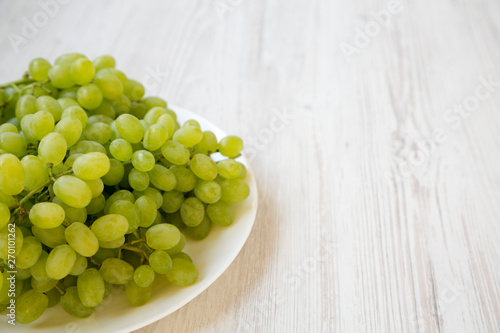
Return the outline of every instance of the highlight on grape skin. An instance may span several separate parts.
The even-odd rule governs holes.
[[[218,139],[213,132],[204,130],[194,118],[179,124],[176,114],[161,97],[147,95],[143,85],[116,68],[116,61],[111,55],[102,55],[92,60],[79,53],[66,53],[51,61],[37,57],[26,65],[27,70],[19,80],[0,85],[0,313],[4,314],[11,303],[16,302],[16,323],[27,324],[42,319],[45,310],[56,306],[76,318],[87,318],[113,292],[123,292],[132,306],[144,306],[154,294],[156,282],[162,279],[173,285],[188,288],[202,276],[196,265],[196,260],[183,251],[187,241],[199,242],[207,237],[213,228],[226,228],[236,222],[233,204],[244,201],[249,195],[250,188],[246,182],[246,167],[237,160],[243,149],[243,140],[233,135]],[[15,293],[8,293],[10,272],[16,270]]]

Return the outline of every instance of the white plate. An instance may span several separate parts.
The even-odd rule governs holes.
[[[258,201],[257,189],[251,168],[244,157],[237,159],[246,165],[248,172],[247,181],[250,187],[250,196],[244,202],[234,205],[235,211],[235,222],[230,226],[224,228],[214,225],[208,237],[201,241],[189,241],[183,251],[191,256],[200,273],[198,281],[194,285],[187,287],[176,287],[170,284],[163,278],[155,282],[152,298],[148,303],[140,307],[131,306],[126,298],[124,291],[115,289],[111,295],[97,308],[91,317],[83,319],[74,318],[68,314],[58,305],[47,310],[42,317],[33,323],[26,325],[17,324],[15,327],[8,324],[5,312],[2,313],[0,321],[0,332],[80,333],[87,332],[130,332],[155,322],[177,310],[193,299],[207,288],[228,268],[242,248],[248,237],[255,220]],[[187,110],[177,107],[171,107],[177,114],[180,122],[190,119],[198,120],[203,130],[212,130],[219,139],[227,134],[211,122]]]

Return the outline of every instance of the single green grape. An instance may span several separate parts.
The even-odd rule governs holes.
[[[182,144],[186,147],[193,146],[197,144],[201,141],[203,137],[203,133],[199,127],[191,126],[192,125],[187,125],[180,128],[175,132],[173,136],[173,140],[178,142]]]
[[[149,257],[149,264],[153,270],[157,273],[162,274],[166,274],[172,267],[172,260],[169,254],[166,252],[162,250],[155,250]]]
[[[134,269],[130,264],[123,260],[115,258],[109,258],[104,260],[99,270],[103,277],[104,281],[114,284],[125,284],[133,279]]]
[[[163,125],[153,124],[146,131],[144,137],[143,144],[146,149],[150,151],[154,151],[160,149],[168,138],[168,131]]]
[[[116,214],[107,214],[95,220],[91,227],[92,232],[96,235],[97,239],[101,241],[111,241],[116,239],[126,234],[129,228],[129,223],[126,217],[122,215]]]
[[[103,144],[107,143],[110,139],[112,135],[112,131],[109,125],[99,122],[97,123],[89,125],[89,123],[83,132],[84,139],[97,142],[101,144]]]
[[[147,245],[153,249],[160,250],[166,250],[173,247],[179,242],[180,238],[180,232],[178,228],[173,225],[169,224],[158,224],[150,227],[146,233],[146,237]]]
[[[123,139],[119,138],[112,141],[109,147],[109,150],[112,156],[119,161],[125,162],[131,159],[133,154],[133,150],[131,144],[127,141]]]
[[[221,200],[230,203],[235,203],[240,202],[246,199],[249,195],[250,189],[247,183],[239,179],[224,179],[219,183],[221,187]]]
[[[100,106],[103,101],[103,94],[99,87],[95,84],[92,83],[81,86],[77,91],[76,96],[79,104],[84,108],[88,110],[96,109]]]
[[[158,211],[156,207],[156,203],[154,199],[145,195],[138,198],[134,203],[137,209],[139,216],[139,226],[145,228],[151,226],[154,221],[157,217]]]
[[[127,297],[127,298],[131,304],[135,306],[139,306],[143,305],[148,302],[151,297],[152,293],[152,284],[147,287],[143,288],[139,286],[132,280],[126,285],[126,289],[125,289]]]
[[[60,177],[54,182],[53,186],[53,190],[57,197],[63,202],[71,207],[80,208],[86,207],[92,199],[92,192],[89,186],[82,180],[73,176],[65,175]]]
[[[194,197],[191,197],[186,199],[181,203],[180,212],[182,220],[187,226],[194,227],[201,223],[205,214],[204,204],[198,199]]]
[[[180,258],[174,258],[172,261],[172,269],[168,272],[166,274],[168,281],[175,285],[182,286],[186,286],[194,284],[198,278],[199,274],[198,270],[195,265],[191,262],[187,260]]]
[[[78,278],[77,283],[77,287],[78,295],[80,300],[84,306],[92,308],[97,306],[103,301],[105,293],[105,283],[102,275],[98,270],[94,268],[90,268],[83,272]]]
[[[42,252],[42,246],[39,240],[33,236],[29,236],[24,238],[23,242],[23,246],[20,251],[16,258],[16,267],[20,269],[28,269],[36,263],[40,256]]]
[[[42,58],[35,58],[30,62],[29,67],[29,72],[32,78],[36,80],[37,81],[43,81],[47,80],[48,76],[48,72],[51,67],[51,64],[46,59]]]
[[[73,146],[80,138],[82,133],[82,124],[80,120],[75,117],[69,116],[63,119],[62,119],[55,125],[54,132],[60,133],[65,138],[68,148]]]
[[[157,188],[164,191],[170,191],[174,189],[177,185],[177,181],[175,176],[173,172],[172,172],[167,168],[159,164],[155,164],[153,168],[148,172],[151,183]]]
[[[242,168],[240,163],[232,159],[228,158],[217,163],[218,174],[222,177],[227,179],[231,179],[238,178],[242,172]]]
[[[206,214],[203,217],[203,218],[201,223],[194,227],[189,227],[189,226],[184,229],[184,231],[188,237],[189,237],[196,240],[201,240],[207,237],[211,229],[212,223],[211,221]]]
[[[79,85],[83,85],[91,82],[94,76],[95,72],[95,68],[92,62],[85,58],[79,58],[74,61],[71,65],[70,73],[72,79],[75,83]]]
[[[98,251],[99,247],[99,242],[96,236],[89,227],[84,224],[80,222],[74,222],[66,228],[65,233],[65,237],[68,243],[76,252],[82,256],[86,257],[90,257],[94,255]]]
[[[36,107],[38,111],[47,111],[51,113],[53,117],[55,122],[59,121],[61,118],[63,110],[62,108],[55,98],[51,96],[41,96],[36,99]]]
[[[178,165],[182,165],[186,164],[189,160],[190,155],[188,149],[178,142],[172,140],[168,140],[161,148],[161,151],[164,158],[173,164]]]
[[[81,301],[79,295],[77,286],[72,286],[65,289],[65,294],[61,296],[60,301],[61,306],[66,312],[75,317],[80,318],[85,318],[90,316],[94,311],[94,307],[86,307]]]
[[[31,289],[20,296],[16,301],[16,322],[23,324],[27,324],[32,322],[38,319],[45,311],[48,306],[48,297],[43,293],[37,290]]]
[[[129,114],[123,114],[116,118],[115,123],[116,128],[122,138],[131,143],[139,143],[143,139],[145,131],[142,125],[139,120],[135,117]]]
[[[23,190],[25,182],[25,173],[21,163],[17,157],[12,154],[6,153],[1,155],[0,156],[0,191],[8,195],[17,195]]]
[[[94,59],[93,62],[96,72],[104,68],[114,68],[115,66],[115,60],[112,56],[108,55],[103,55]]]
[[[66,244],[65,231],[65,227],[62,225],[58,225],[60,226],[50,229],[45,229],[34,226],[32,228],[33,235],[38,239],[39,239],[41,243],[48,247],[53,248],[59,245]]]
[[[155,271],[148,265],[142,265],[135,269],[134,273],[133,280],[139,287],[144,288],[149,287],[153,282],[155,278]]]
[[[193,156],[190,162],[190,168],[193,173],[198,177],[204,180],[212,180],[216,178],[217,174],[217,166],[213,160],[209,156],[202,154],[197,154]]]
[[[177,184],[174,190],[181,192],[189,192],[195,188],[197,181],[197,179],[193,172],[189,169],[183,166],[175,165],[169,168],[174,174],[177,180]]]
[[[184,194],[178,191],[173,190],[171,191],[167,191],[163,192],[163,202],[161,208],[164,212],[169,213],[173,213],[179,210],[183,201],[184,201]]]
[[[138,171],[147,172],[151,170],[155,167],[155,162],[156,164],[155,158],[152,153],[146,150],[139,150],[135,152],[134,153],[131,160],[134,167],[134,168],[138,170]],[[150,176],[151,178],[151,173]]]
[[[71,87],[75,84],[71,76],[71,64],[62,64],[58,65],[56,64],[48,70],[48,77],[50,81],[54,87],[62,89]]]
[[[131,233],[135,231],[139,226],[140,219],[138,211],[134,203],[126,200],[115,200],[109,208],[109,214],[118,214],[124,216],[128,222],[128,229],[125,233]]]
[[[61,119],[63,119],[67,117],[74,117],[78,119],[81,123],[82,124],[82,128],[84,128],[87,126],[88,116],[84,109],[82,107],[76,106],[70,106],[64,110],[62,114]]]
[[[79,157],[74,161],[72,169],[75,175],[81,179],[86,180],[93,180],[101,177],[105,175],[110,169],[110,161],[107,155],[99,152],[92,152],[83,155]]]
[[[59,280],[67,276],[71,271],[75,263],[76,259],[76,252],[68,244],[66,244],[56,246],[49,254],[46,263],[46,271],[48,276],[52,279]]]
[[[218,201],[218,202],[211,204],[206,207],[206,213],[213,223],[224,227],[232,224],[234,220],[234,212],[230,205],[223,201]]]
[[[243,143],[242,139],[236,136],[226,136],[220,141],[218,145],[219,151],[223,156],[228,156],[226,157],[234,158],[238,156],[241,152],[243,149]]]
[[[66,139],[59,133],[53,132],[44,136],[40,143],[38,147],[38,153],[41,159],[44,164],[49,164],[56,165],[60,164],[63,160],[66,154],[67,146]]]
[[[132,188],[133,189],[139,191],[143,191],[149,186],[150,182],[150,177],[148,173],[140,171],[134,168],[132,168],[129,173],[128,178],[129,183]]]
[[[87,258],[83,256],[78,253],[76,253],[76,258],[75,263],[72,268],[69,274],[74,276],[78,276],[82,274],[87,268],[88,266],[88,262]]]
[[[22,134],[11,132],[4,132],[0,134],[0,149],[6,153],[10,153],[20,158],[25,155],[26,155],[28,142],[27,141]]]
[[[221,187],[217,182],[213,181],[206,181],[200,180],[194,188],[194,192],[197,198],[204,203],[208,204],[212,204],[218,202],[221,197]]]

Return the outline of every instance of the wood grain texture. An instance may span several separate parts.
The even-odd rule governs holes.
[[[392,8],[394,1],[262,0],[170,1],[72,1],[60,6],[60,12],[15,52],[7,33],[21,33],[24,17],[31,18],[40,8],[35,2],[4,0],[0,2],[0,81],[15,79],[33,57],[42,56],[51,59],[64,52],[78,50],[92,57],[105,53],[115,54],[120,68],[139,80],[147,80],[149,92],[192,110],[246,139],[259,189],[260,205],[253,233],[234,263],[209,289],[175,313],[134,333],[186,332],[500,332],[500,84],[500,20],[500,4],[493,0],[441,0],[401,1],[398,13],[390,14],[388,24],[376,22],[374,13]],[[343,43],[360,46],[348,61],[342,50]],[[355,44],[358,33],[368,28],[369,45]],[[472,111],[452,109],[464,102]]]

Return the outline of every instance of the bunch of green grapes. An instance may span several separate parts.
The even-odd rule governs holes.
[[[226,136],[219,141],[211,131],[203,131],[196,120],[189,120],[181,125],[164,100],[157,97],[144,97],[144,86],[116,69],[114,57],[103,55],[91,61],[79,53],[63,54],[52,64],[41,58],[33,59],[23,79],[0,87],[0,311],[5,310],[13,299],[16,304],[16,322],[29,323],[40,317],[46,309],[60,303],[65,311],[76,317],[88,317],[111,292],[113,286],[124,286],[128,300],[136,307],[145,304],[152,295],[154,279],[163,274],[171,284],[187,286],[197,282],[198,270],[188,255],[182,251],[188,238],[200,240],[207,236],[213,224],[227,227],[235,221],[232,204],[245,200],[249,194],[245,166],[236,160],[243,148],[243,141],[237,136]],[[15,294],[9,293],[9,271],[16,271]],[[221,158],[213,159],[214,152]],[[15,242],[9,241],[15,234]]]

